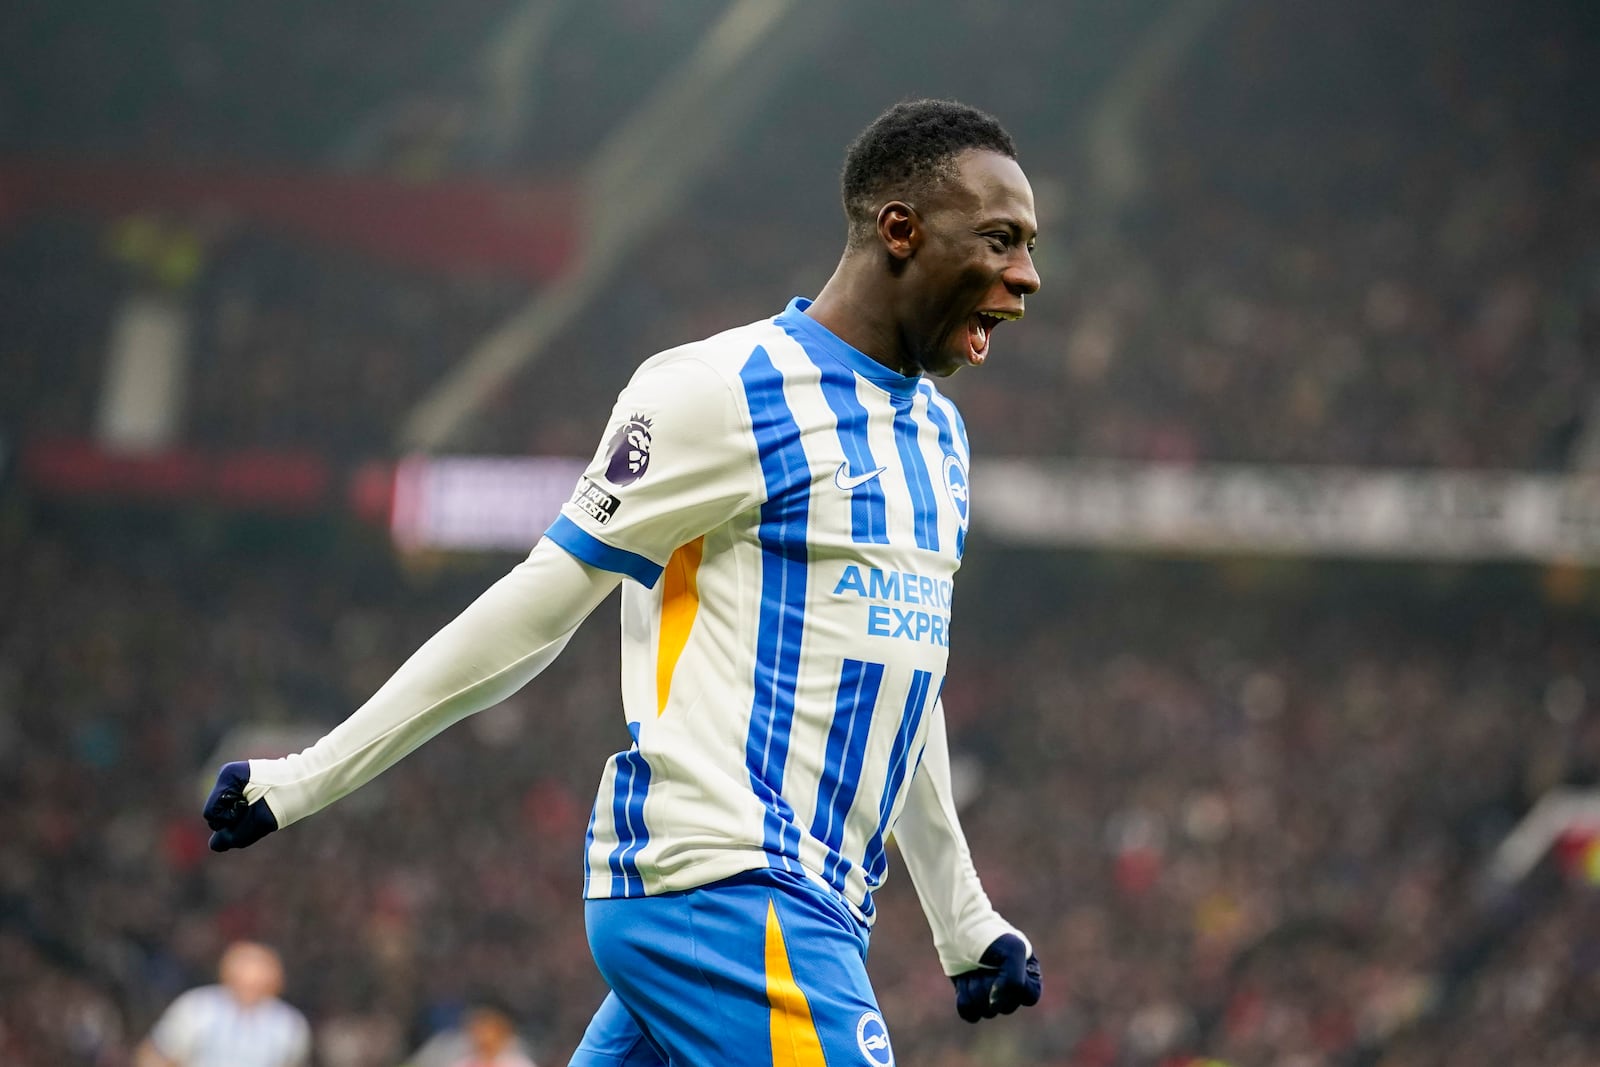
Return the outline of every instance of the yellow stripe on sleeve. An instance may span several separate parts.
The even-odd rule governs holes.
[[[765,948],[767,994],[770,1008],[770,1027],[773,1067],[827,1067],[806,996],[795,982],[774,904],[769,900]]]
[[[664,569],[657,660],[657,679],[658,717],[664,713],[675,668],[689,637],[698,609],[697,571],[702,560],[704,537],[702,536],[681,546],[673,552]]]

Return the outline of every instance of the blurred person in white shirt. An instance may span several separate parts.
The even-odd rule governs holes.
[[[310,1027],[301,1012],[278,998],[284,987],[284,971],[280,957],[270,946],[241,940],[227,946],[219,965],[219,983],[192,989],[180,995],[167,1008],[136,1052],[135,1067],[304,1067],[310,1060]]]
[[[474,1000],[458,1025],[435,1034],[408,1060],[407,1067],[537,1067],[517,1034],[510,1012],[494,1000]]]

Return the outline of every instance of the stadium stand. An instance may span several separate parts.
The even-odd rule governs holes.
[[[1565,605],[1527,573],[1422,575],[1393,566],[1225,569],[1199,563],[1110,568],[1039,553],[991,561],[969,603],[947,700],[969,787],[968,832],[997,904],[1033,933],[1056,981],[1035,1025],[965,1037],[904,877],[890,881],[871,961],[903,1060],[930,1064],[1159,1064],[1202,1051],[1231,1063],[1336,1062],[1422,1032],[1444,1036],[1398,1063],[1494,1064],[1507,1036],[1475,1043],[1463,1033],[1521,1033],[1518,1064],[1553,1065],[1596,1040],[1589,1015],[1564,1013],[1593,979],[1593,893],[1583,869],[1548,866],[1500,899],[1480,895],[1481,869],[1496,842],[1546,787],[1596,781],[1600,744],[1592,703],[1600,678],[1585,652],[1600,635],[1593,597]],[[423,1030],[471,989],[496,988],[546,1053],[574,1041],[601,991],[589,965],[572,882],[596,766],[622,735],[611,692],[616,635],[608,610],[531,690],[413,756],[364,796],[224,865],[208,860],[194,807],[210,752],[239,721],[318,728],[338,718],[494,573],[486,564],[406,575],[369,539],[322,536],[307,544],[219,544],[184,529],[86,533],[49,516],[8,546],[0,585],[12,610],[0,635],[6,737],[0,771],[15,832],[0,847],[6,879],[4,988],[38,995],[0,997],[11,1062],[114,1062],[118,1042],[137,1038],[170,995],[207,971],[218,944],[248,934],[284,946],[295,1000],[323,1025],[350,1026],[376,1012]],[[1015,618],[1036,620],[1019,643]]]
[[[1049,214],[1040,263],[1048,281],[1026,330],[1015,330],[1006,374],[964,377],[951,384],[983,451],[1150,459],[1559,470],[1574,460],[1598,382],[1588,352],[1600,327],[1600,283],[1585,235],[1600,226],[1600,158],[1578,124],[1548,118],[1600,107],[1600,87],[1583,57],[1582,15],[1550,2],[1519,13],[1396,18],[1375,2],[1333,15],[1309,5],[1250,6],[1223,20],[1197,61],[1161,92],[1148,111],[1148,191],[1136,206],[1103,215],[1074,196],[1086,181],[1071,162],[1082,135],[1078,122],[1017,127]],[[190,435],[208,445],[297,441],[345,454],[383,455],[394,447],[402,412],[528,291],[515,282],[399,269],[233,225],[217,241],[194,280],[198,382]],[[546,359],[501,390],[461,444],[484,453],[589,449],[590,421],[643,356],[734,322],[762,317],[824,279],[837,243],[828,153],[796,165],[786,142],[800,136],[783,112],[730,147],[738,166],[715,176],[616,278],[600,309],[569,329]],[[51,368],[30,382],[29,409],[81,424],[100,355],[92,342],[120,295],[110,220],[99,234],[77,220],[15,229],[0,249],[11,298],[6,361]],[[893,69],[835,82],[886,98],[907,82]],[[1365,33],[1388,43],[1351,64]],[[1464,66],[1457,57],[1493,49],[1497,62]],[[39,241],[49,241],[48,282],[37,271]],[[851,110],[823,92],[834,116]]]
[[[336,721],[507,564],[507,558],[398,556],[375,531],[332,515],[229,517],[210,507],[67,500],[6,468],[10,448],[94,436],[108,330],[129,294],[178,282],[195,327],[181,444],[202,453],[300,448],[343,466],[392,455],[408,407],[539,283],[523,275],[421,266],[196,207],[154,220],[176,262],[151,256],[127,217],[57,208],[18,217],[0,186],[0,723],[0,1063],[120,1067],[166,1001],[204,976],[229,938],[259,936],[281,948],[326,1067],[392,1064],[486,988],[511,1008],[541,1063],[562,1063],[601,994],[580,926],[578,847],[601,760],[624,741],[614,697],[616,627],[606,607],[532,690],[456,729],[303,830],[215,863],[196,813],[218,745],[239,725],[316,730]],[[825,278],[839,235],[830,191],[839,140],[887,100],[928,91],[968,96],[1012,125],[1046,211],[1041,293],[1025,324],[1001,330],[995,366],[951,382],[980,454],[1550,471],[1592,468],[1600,365],[1600,153],[1588,118],[1600,112],[1600,8],[1548,0],[1511,5],[1236,0],[1141,111],[1141,190],[1122,204],[1098,199],[1083,149],[1093,95],[1168,3],[1058,3],[1015,43],[981,44],[1028,4],[882,3],[727,149],[732,161],[643,245],[592,311],[491,399],[457,444],[484,454],[584,455],[630,367],[653,350],[770,312]],[[1047,999],[1010,1026],[960,1024],[903,871],[886,888],[870,962],[901,1062],[936,1067],[1586,1067],[1600,1059],[1600,864],[1587,837],[1568,839],[1516,886],[1486,888],[1482,872],[1496,845],[1548,788],[1600,786],[1600,588],[1582,567],[1184,559],[1014,551],[973,537],[947,698],[978,864],[999,907],[1037,939]],[[536,138],[491,151],[471,121],[470,62],[514,7],[481,1],[451,9],[341,2],[217,17],[172,0],[148,23],[107,9],[79,24],[34,0],[0,14],[0,153],[312,168],[359,165],[407,181],[570,172],[719,9],[611,1],[547,59]],[[876,42],[914,9],[916,48],[882,56]]]

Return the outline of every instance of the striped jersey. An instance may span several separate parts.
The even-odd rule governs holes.
[[[180,1067],[299,1067],[310,1062],[311,1046],[310,1025],[298,1010],[274,997],[246,1007],[223,985],[210,985],[189,990],[172,1002],[151,1030],[150,1041],[163,1056]]]
[[[845,343],[803,312],[809,302],[797,299],[780,315],[659,354],[642,365],[619,396],[605,440],[547,536],[587,564],[629,576],[622,594],[622,698],[632,746],[606,762],[587,836],[586,897],[631,897],[692,888],[756,868],[775,867],[828,884],[870,922],[873,892],[887,874],[885,845],[916,773],[945,674],[954,576],[963,552],[968,520],[968,444],[958,411],[926,378],[901,376]]]

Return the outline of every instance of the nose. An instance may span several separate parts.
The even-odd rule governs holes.
[[[1033,295],[1040,289],[1040,278],[1034,266],[1031,254],[1021,248],[1019,256],[1015,257],[1002,273],[1002,280],[1009,292],[1017,296]]]

